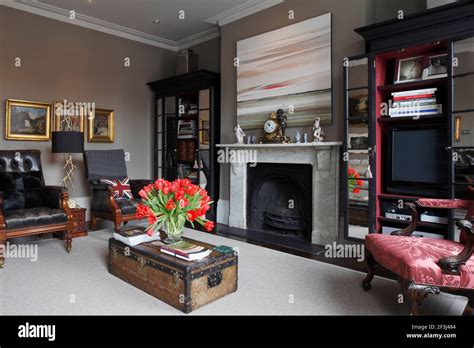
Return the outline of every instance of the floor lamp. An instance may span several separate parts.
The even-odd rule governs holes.
[[[61,180],[60,185],[64,185],[69,190],[75,191],[76,189],[74,183],[73,173],[76,167],[73,162],[72,153],[83,153],[84,147],[84,136],[82,132],[70,131],[57,131],[52,133],[52,153],[64,153],[64,165],[63,169],[65,172],[65,177]]]

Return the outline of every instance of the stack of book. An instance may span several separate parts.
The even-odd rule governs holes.
[[[429,88],[427,89],[423,89],[390,93],[392,94],[393,102],[389,109],[389,117],[395,117],[424,116],[431,115],[442,114],[442,104],[438,104],[437,92],[437,88]]]
[[[212,250],[185,241],[181,241],[176,243],[160,247],[161,252],[183,259],[187,261],[193,261],[200,260],[208,256],[212,251]]]
[[[178,123],[178,139],[185,139],[194,138],[196,135],[196,122],[193,120],[186,121],[182,120],[181,119]]]
[[[113,233],[113,237],[118,240],[130,246],[134,246],[139,244],[144,243],[160,240],[160,233],[156,232],[151,236],[147,234],[145,227],[131,227],[133,228],[122,229],[121,231]]]

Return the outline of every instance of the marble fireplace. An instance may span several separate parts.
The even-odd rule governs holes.
[[[291,198],[285,191],[284,185],[293,185],[301,188],[301,193],[294,192],[297,198],[296,209],[302,217],[304,224],[309,225],[306,232],[302,232],[303,238],[314,244],[323,245],[330,244],[337,241],[339,182],[339,150],[342,143],[331,142],[319,143],[287,144],[222,144],[218,145],[222,161],[230,163],[230,197],[229,226],[244,229],[252,229],[255,225],[254,211],[250,211],[253,190],[263,185],[255,185],[258,176],[268,175],[270,184],[265,184],[273,190],[281,188],[282,192],[275,195],[276,199],[275,204],[269,204],[268,198],[261,201],[263,205],[273,206],[286,197]],[[303,208],[300,202],[305,200]],[[294,188],[288,191],[299,191]]]

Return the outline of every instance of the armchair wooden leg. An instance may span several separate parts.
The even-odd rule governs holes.
[[[434,294],[438,295],[440,292],[439,288],[432,286],[419,285],[411,282],[406,285],[406,293],[409,298],[410,302],[411,310],[410,314],[415,316],[419,315],[423,300],[430,294]]]
[[[120,221],[116,221],[114,222],[115,226],[114,229],[116,233],[120,232],[121,228],[121,223]]]
[[[68,230],[64,232],[64,239],[66,250],[69,254],[71,252],[72,248],[72,233],[70,229],[68,229]]]
[[[365,292],[371,289],[371,281],[373,280],[375,273],[375,268],[376,262],[371,253],[366,248],[365,251],[365,262],[367,266],[367,270],[368,269],[366,278],[362,281],[362,286]]]
[[[0,232],[0,268],[3,268],[4,264],[6,249],[6,240],[5,233]]]

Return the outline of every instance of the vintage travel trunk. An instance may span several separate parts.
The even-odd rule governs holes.
[[[127,282],[178,309],[185,313],[189,313],[194,310],[237,290],[238,268],[238,255],[234,253],[225,254],[214,250],[209,256],[199,261],[187,261],[161,252],[158,247],[150,243],[145,243],[131,247],[111,237],[109,241],[109,272]],[[190,242],[211,249],[215,246],[190,239],[185,239]]]

